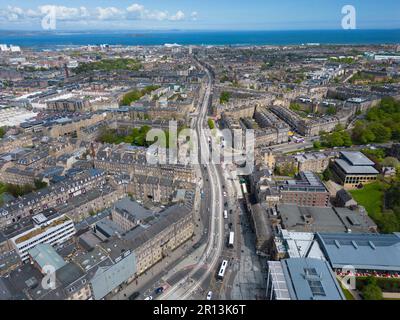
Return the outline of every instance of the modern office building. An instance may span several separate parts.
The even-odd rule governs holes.
[[[50,210],[32,217],[32,223],[21,230],[22,232],[14,236],[10,241],[23,261],[29,260],[29,251],[39,244],[46,243],[55,246],[60,244],[70,239],[76,232],[73,221],[65,215],[60,215],[54,210]]]
[[[374,162],[369,159],[363,154],[360,152],[353,152],[341,151],[339,159],[335,159],[334,163],[332,167],[333,174],[336,180],[343,185],[345,189],[354,189],[366,184],[376,181],[377,177],[379,173],[374,167]]]

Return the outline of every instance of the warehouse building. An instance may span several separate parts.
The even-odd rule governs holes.
[[[388,234],[357,234],[335,233],[331,234],[325,233],[318,233],[316,237],[325,256],[334,270],[339,271],[346,266],[353,266],[359,272],[364,272],[371,273],[375,272],[390,273],[396,273],[400,272],[400,233]]]

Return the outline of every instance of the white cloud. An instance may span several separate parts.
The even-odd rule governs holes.
[[[180,21],[185,19],[185,15],[183,11],[179,10],[176,14],[170,17],[169,20],[174,21]]]
[[[96,10],[96,18],[100,20],[118,20],[124,18],[124,11],[119,9],[115,7],[106,7],[108,8],[97,7]]]
[[[7,6],[7,9],[3,10],[0,12],[0,16],[4,19],[8,20],[9,21],[16,21],[24,17],[24,11],[20,8],[19,7]]]
[[[89,14],[88,10],[84,7],[79,7],[79,8],[60,6],[49,5],[39,6],[38,10],[42,17],[43,16],[44,16],[53,10],[55,10],[56,17],[58,20],[69,21],[74,21],[81,20],[84,18],[88,18]]]
[[[144,6],[139,4],[133,4],[127,8],[127,11],[130,12],[138,12],[140,13],[144,11]]]
[[[162,21],[168,19],[168,12],[166,11],[160,11],[156,10],[152,11],[148,10],[145,10],[143,15],[142,18],[144,20],[155,20]]]
[[[120,22],[132,20],[143,20],[166,21],[176,22],[190,19],[197,20],[197,12],[192,12],[188,18],[182,10],[178,10],[174,15],[165,10],[151,10],[138,3],[134,3],[126,8],[108,7],[97,7],[94,9],[89,9],[83,6],[79,7],[71,7],[52,5],[44,5],[40,6],[35,9],[25,9],[15,6],[9,6],[4,9],[0,9],[0,20],[12,22],[22,22],[27,23],[35,21],[40,22],[41,18],[47,15],[51,12],[54,12],[57,20],[66,22],[70,21],[85,24],[100,21],[118,21]]]
[[[194,10],[191,14],[191,20],[196,21],[198,17],[198,13],[195,11]]]
[[[129,19],[134,20],[138,20],[143,18],[143,14],[145,9],[143,5],[137,4],[133,4],[126,9],[127,13],[127,14],[126,18]]]

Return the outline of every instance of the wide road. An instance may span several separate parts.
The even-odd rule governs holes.
[[[320,140],[319,139],[319,137],[306,137],[304,143],[296,143],[292,142],[279,144],[267,147],[273,151],[283,153],[283,154],[288,153],[299,151],[310,148],[314,147],[313,146],[314,141]]]
[[[201,286],[204,281],[209,277],[210,273],[214,274],[219,266],[221,253],[223,248],[224,234],[224,224],[223,217],[224,203],[222,191],[222,184],[220,172],[221,166],[208,161],[206,164],[206,175],[202,180],[209,179],[211,202],[209,203],[210,209],[210,214],[208,238],[206,247],[195,267],[182,279],[157,298],[161,300],[171,299],[178,300],[185,300],[190,298]],[[209,150],[208,137],[209,131],[205,129],[208,128],[207,121],[208,108],[211,96],[212,84],[212,80],[210,72],[206,69],[204,69],[207,75],[207,83],[204,98],[200,108],[199,115],[195,122],[196,131],[200,141],[199,150],[200,159],[205,152],[205,150]]]

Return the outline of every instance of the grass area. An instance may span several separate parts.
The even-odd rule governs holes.
[[[363,189],[357,190],[351,190],[350,192],[355,200],[361,205],[364,206],[370,216],[374,220],[378,218],[382,215],[382,205],[383,201],[384,189],[382,183],[377,182],[371,184],[365,185]]]
[[[364,188],[360,190],[356,190],[350,191],[355,200],[367,210],[368,214],[377,225],[381,233],[389,233],[398,232],[400,229],[400,220],[397,212],[391,209],[384,209],[384,194],[388,192],[388,187],[390,190],[390,184],[386,184],[380,181],[364,186]]]
[[[136,89],[129,92],[125,94],[120,102],[120,106],[128,106],[133,102],[137,101],[138,100],[147,94],[150,94],[151,92],[156,90],[160,88],[160,86],[156,85],[151,85],[144,88],[145,89],[138,90]]]
[[[224,104],[228,103],[231,97],[231,96],[229,92],[227,92],[223,91],[225,92],[221,92],[220,99],[220,104]]]
[[[346,299],[347,300],[355,300],[354,296],[350,293],[350,291],[345,288],[344,287],[339,281],[339,283],[341,288]]]
[[[87,63],[83,63],[78,66],[75,70],[76,73],[79,74],[87,72],[99,70],[100,71],[114,71],[118,70],[139,71],[142,66],[140,62],[134,59],[125,59],[119,58],[117,59],[106,59],[99,61]]]
[[[214,129],[215,129],[215,124],[213,120],[212,119],[208,119],[208,125],[211,130]]]

